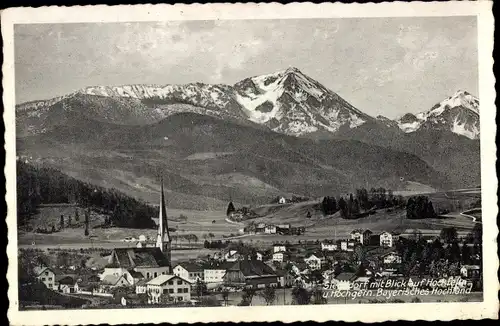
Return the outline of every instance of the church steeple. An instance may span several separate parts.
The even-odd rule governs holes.
[[[160,209],[159,210],[159,225],[158,229],[156,247],[159,247],[160,249],[168,259],[169,263],[170,261],[171,241],[168,228],[167,216],[165,202],[163,184],[163,177],[161,180]]]

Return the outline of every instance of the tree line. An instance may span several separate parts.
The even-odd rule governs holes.
[[[18,161],[17,166],[17,202],[18,222],[21,226],[28,219],[37,212],[37,207],[41,204],[72,203],[91,208],[109,216],[109,224],[120,227],[143,228],[153,228],[155,224],[151,217],[158,215],[158,208],[128,196],[113,188],[105,188],[93,185],[73,178],[53,168],[35,166]]]
[[[205,240],[204,243],[204,248],[213,249],[223,249],[229,246],[229,241],[226,241],[224,242],[220,240],[212,241]]]
[[[392,191],[381,187],[379,188],[372,188],[368,193],[368,190],[364,188],[356,189],[355,194],[349,194],[345,199],[341,196],[337,199],[332,196],[326,196],[321,203],[321,209],[324,215],[332,215],[339,211],[341,216],[344,218],[355,218],[362,217],[369,214],[369,212],[378,209],[393,207],[402,207],[406,204],[404,199],[401,195],[395,196]]]
[[[481,264],[481,259],[482,253],[481,242],[482,230],[480,225],[477,225],[463,241],[459,242],[456,230],[453,228],[446,228],[441,231],[441,239],[436,239],[430,243],[422,239],[406,239],[401,241],[396,244],[396,250],[402,257],[401,271],[405,276],[418,275],[428,275],[435,277],[455,276],[460,274],[460,268],[462,265],[477,264]],[[444,241],[447,245],[442,245]]]
[[[413,196],[408,199],[406,206],[406,214],[407,218],[412,219],[432,218],[436,218],[437,216],[432,203],[427,196]]]

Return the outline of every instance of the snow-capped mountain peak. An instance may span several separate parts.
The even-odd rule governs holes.
[[[234,85],[237,100],[244,108],[250,120],[266,125],[275,131],[281,132],[293,135],[300,135],[320,131],[336,132],[341,126],[347,125],[351,128],[359,126],[372,118],[353,107],[339,96],[296,68],[291,67],[286,70],[264,75],[256,76],[242,80]]]
[[[55,107],[92,114],[98,119],[114,123],[134,124],[134,118],[139,123],[163,118],[174,113],[186,111],[226,118],[246,120],[261,124],[277,132],[298,136],[318,132],[336,133],[341,127],[354,128],[374,119],[355,108],[341,97],[295,67],[290,67],[273,73],[246,78],[232,86],[227,85],[195,83],[180,85],[164,85],[138,84],[115,86],[88,86],[66,96],[46,101],[37,101],[17,106],[19,111],[25,111],[25,116],[32,117],[39,113],[40,120],[31,119],[29,133],[36,133],[40,130],[49,130],[37,127],[44,116],[53,118],[58,114],[48,114]],[[42,121],[45,126],[50,125]],[[126,115],[128,118],[119,118]]]
[[[451,96],[433,106],[430,110],[421,112],[415,115],[410,113],[406,114],[397,120],[399,126],[403,131],[408,133],[423,129],[433,129],[448,130],[471,139],[478,139],[480,135],[479,116],[479,99],[466,91],[459,90]]]

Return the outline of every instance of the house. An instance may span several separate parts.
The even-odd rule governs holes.
[[[379,241],[379,245],[382,247],[393,247],[394,243],[393,236],[390,232],[385,231],[381,233],[380,233],[379,237],[380,237]]]
[[[234,212],[230,213],[230,218],[235,221],[241,221],[243,218],[243,214],[240,212]]]
[[[321,250],[324,251],[333,251],[337,250],[338,246],[334,241],[325,241],[321,242]]]
[[[346,291],[350,289],[356,279],[356,277],[355,273],[353,273],[343,272],[339,274],[334,278],[337,289],[342,291]]]
[[[224,258],[225,261],[231,262],[235,262],[241,259],[242,259],[242,255],[236,250],[229,250],[229,251],[225,253]]]
[[[272,255],[272,261],[274,262],[278,262],[282,263],[288,261],[289,259],[289,255],[287,252],[281,251],[279,252],[274,252]]]
[[[204,281],[207,285],[207,286],[212,284],[217,285],[221,285],[224,281],[223,277],[226,273],[228,267],[232,266],[232,263],[227,263],[211,264],[204,266]]]
[[[123,274],[119,276],[111,275],[107,275],[101,280],[101,284],[110,288],[112,288],[124,286],[131,286],[132,284],[128,281],[126,276]]]
[[[70,293],[74,293],[75,291],[75,282],[76,284],[75,276],[69,275],[55,275],[56,281],[54,286],[54,290],[58,291],[58,292],[67,294]]]
[[[257,251],[256,254],[256,259],[262,261],[264,256],[265,255],[261,252]]]
[[[191,301],[191,283],[187,280],[175,275],[168,275],[162,274],[146,283],[146,293],[148,293],[148,303],[155,304],[159,303],[180,302]]]
[[[143,279],[139,281],[135,284],[135,293],[137,294],[141,294],[146,293],[147,289],[147,282],[150,280],[144,279]]]
[[[373,234],[370,236],[369,245],[374,246],[380,246],[380,235],[378,234]]]
[[[428,243],[432,243],[436,240],[440,240],[441,239],[437,236],[431,235],[421,235],[419,238],[419,240],[424,240]]]
[[[368,245],[370,241],[370,237],[373,233],[372,231],[368,230],[355,229],[350,233],[351,239],[360,243],[364,245]]]
[[[286,199],[284,197],[280,197],[278,201],[279,204],[285,204],[286,203]]]
[[[216,261],[223,261],[225,258],[225,253],[222,251],[218,251],[213,254],[213,259]]]
[[[204,282],[204,271],[203,267],[202,267],[197,264],[189,262],[184,262],[186,263],[181,263],[175,266],[173,270],[173,274],[187,280],[192,283],[195,283],[200,280]]]
[[[224,282],[227,286],[238,287],[263,288],[267,286],[276,287],[278,284],[278,277],[272,268],[261,261],[257,260],[242,260],[235,263],[230,267],[228,268],[224,277]]]
[[[399,276],[398,271],[397,269],[393,268],[385,268],[375,273],[375,276],[380,277],[392,277]]]
[[[117,248],[113,250],[108,262],[101,276],[102,279],[108,275],[112,275],[116,277],[126,274],[131,270],[142,274],[146,278],[153,278],[163,274],[167,274],[171,271],[169,258],[164,254],[159,247],[152,248]],[[130,278],[127,274],[126,276],[130,282]]]
[[[345,251],[354,251],[354,248],[357,243],[356,241],[348,239],[341,239],[343,240],[339,240],[338,243],[340,246],[340,250]]]
[[[267,234],[276,234],[277,230],[275,225],[266,225],[265,228],[264,232]]]
[[[384,264],[387,265],[396,264],[400,264],[402,261],[402,259],[401,255],[394,251],[392,251],[381,256],[382,259]]]
[[[56,275],[52,268],[38,266],[34,268],[34,275],[37,280],[44,284],[47,288],[51,290],[55,288],[56,279]]]
[[[277,224],[276,227],[277,233],[286,235],[291,234],[291,225],[289,224]]]
[[[136,271],[132,269],[129,269],[126,274],[124,274],[127,278],[128,281],[133,285],[145,278],[143,274],[140,272]]]
[[[273,244],[273,253],[280,252],[285,252],[287,251],[287,247],[286,244]]]
[[[102,284],[99,276],[95,275],[81,275],[76,277],[76,280],[74,284],[74,293],[86,293],[101,292],[107,292],[106,287]]]
[[[479,265],[463,265],[460,270],[460,275],[464,278],[468,279],[473,278],[479,278],[481,273]]]
[[[264,223],[260,223],[256,225],[255,230],[256,233],[263,233],[265,232],[266,224]]]
[[[290,272],[284,269],[277,269],[275,272],[278,278],[278,285],[283,288],[284,287],[290,287],[294,285],[294,279],[295,279]]]
[[[322,260],[322,256],[314,254],[310,254],[310,255],[305,258],[304,257],[304,262],[308,265],[310,269],[314,270],[317,269],[321,269],[321,266],[324,261],[324,257]]]
[[[305,274],[308,273],[309,269],[309,266],[304,262],[291,262],[291,272],[295,275]]]

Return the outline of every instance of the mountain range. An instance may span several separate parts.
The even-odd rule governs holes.
[[[415,182],[438,188],[460,187],[477,184],[479,180],[479,100],[467,92],[459,91],[430,109],[416,115],[406,114],[395,120],[367,115],[327,88],[295,68],[245,79],[231,86],[196,83],[184,85],[91,86],[54,99],[28,102],[16,106],[16,125],[18,156],[54,166],[75,177],[107,187],[114,187],[147,200],[156,195],[159,174],[165,175],[172,206],[193,207],[193,201],[199,209],[223,206],[230,196],[241,203],[267,202],[270,196],[285,195],[319,196],[351,191],[356,187],[386,186],[396,190],[404,188],[407,182]]]

